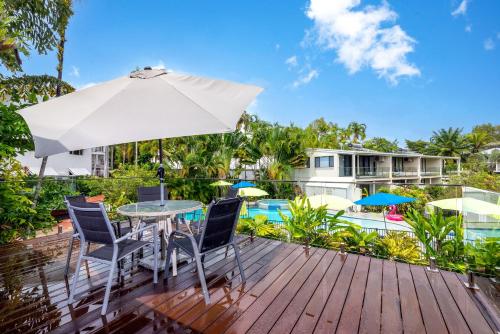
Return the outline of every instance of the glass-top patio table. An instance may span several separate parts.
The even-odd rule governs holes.
[[[163,269],[163,265],[165,258],[166,242],[169,235],[172,231],[172,219],[175,215],[195,211],[201,209],[203,204],[199,201],[187,200],[165,200],[164,205],[160,205],[160,201],[154,201],[134,203],[121,206],[116,211],[123,216],[139,218],[141,221],[145,218],[155,218],[159,226],[161,236],[160,240],[161,244],[161,258],[159,271]],[[177,256],[175,250],[172,256],[172,268],[174,276],[177,275]],[[141,260],[141,262],[145,267],[152,268],[153,258],[152,256]]]

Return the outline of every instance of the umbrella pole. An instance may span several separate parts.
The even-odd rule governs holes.
[[[387,227],[385,213],[385,206],[383,207],[383,211],[382,214],[383,212],[384,223],[385,229],[387,234]]]
[[[158,140],[159,152],[159,160],[160,164],[158,169],[157,172],[157,176],[159,177],[160,181],[160,204],[162,207],[165,203],[164,198],[164,177],[165,171],[163,165],[163,159],[162,140],[160,139]]]

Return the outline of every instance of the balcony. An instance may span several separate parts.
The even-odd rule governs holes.
[[[424,170],[421,170],[420,175],[423,176],[439,176],[440,174],[440,168],[438,167],[429,167]]]
[[[388,167],[380,167],[376,168],[370,167],[358,167],[356,173],[356,178],[389,178],[390,176],[390,168]]]
[[[353,168],[351,167],[340,167],[339,170],[339,176],[342,177],[352,177],[353,175]]]
[[[417,177],[418,175],[418,169],[414,167],[405,167],[405,168],[393,170],[392,172],[392,176],[395,177]]]

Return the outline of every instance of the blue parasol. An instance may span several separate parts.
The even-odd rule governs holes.
[[[235,184],[231,186],[234,189],[247,188],[252,187],[256,187],[256,185],[252,183],[246,181],[242,181],[240,182]]]

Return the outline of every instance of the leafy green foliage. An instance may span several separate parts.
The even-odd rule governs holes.
[[[368,140],[367,140],[363,143],[363,147],[369,149],[382,152],[393,152],[397,151],[398,147],[397,140],[393,141],[392,142],[384,138],[380,137],[375,137]]]
[[[420,263],[420,251],[417,242],[417,240],[409,236],[407,233],[395,231],[390,231],[384,237],[379,239],[377,243],[377,253],[392,260],[398,260],[411,263]]]
[[[249,234],[253,240],[254,236],[271,238],[275,239],[279,239],[283,237],[283,232],[280,228],[273,224],[268,221],[268,217],[265,215],[256,215],[255,217],[241,218],[238,223],[237,230],[240,234],[241,233]]]
[[[360,229],[352,228],[349,234],[344,237],[344,239],[351,250],[362,253],[370,252],[376,244],[378,238],[378,234],[376,231],[370,232],[365,231]]]
[[[288,231],[290,238],[298,240],[308,247],[320,238],[320,235],[326,233],[324,227],[327,217],[327,213],[326,206],[319,207],[318,209],[313,208],[306,196],[299,196],[292,200],[288,201],[291,214],[291,218],[280,211],[278,211],[284,223],[284,227]]]
[[[497,268],[500,267],[500,238],[495,238],[487,238],[483,240],[477,240],[472,244],[467,244],[466,249],[466,257],[468,261],[470,268],[475,271],[484,272],[487,274],[496,275]]]

